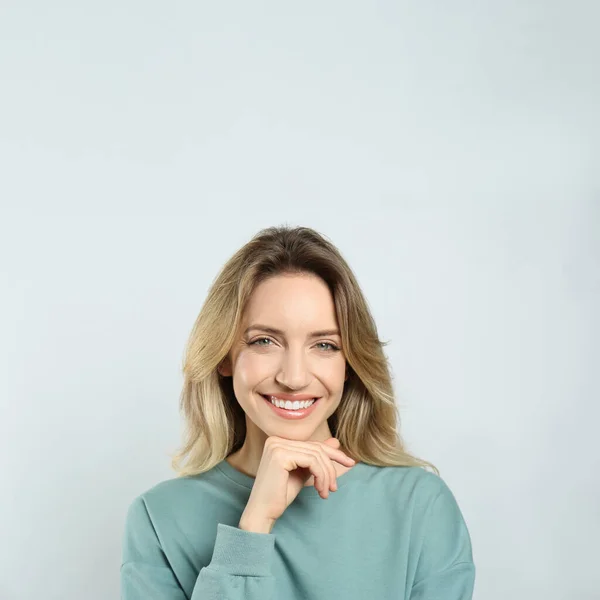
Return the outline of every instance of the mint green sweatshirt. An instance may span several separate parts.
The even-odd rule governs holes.
[[[267,535],[237,528],[255,480],[224,460],[206,473],[194,476],[180,477],[160,482],[134,499],[128,508],[124,529],[120,578],[122,600],[329,600],[472,600],[475,574],[470,535],[454,496],[442,478],[419,467],[379,467],[360,462],[337,478],[339,489],[324,500],[313,485],[304,487]]]

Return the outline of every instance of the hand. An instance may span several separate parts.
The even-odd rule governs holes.
[[[334,466],[334,461],[351,468],[356,462],[339,449],[340,443],[337,438],[330,438],[324,442],[291,440],[271,435],[265,442],[261,459],[250,496],[240,522],[261,524],[261,529],[270,528],[289,506],[312,475],[314,479],[314,485],[323,499],[327,498],[330,490],[337,491],[336,472]]]

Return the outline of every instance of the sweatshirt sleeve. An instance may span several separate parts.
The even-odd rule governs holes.
[[[409,600],[472,600],[475,580],[475,566],[473,562],[471,540],[465,521],[454,496],[444,481],[440,480],[442,485],[441,490],[435,498],[425,516],[424,532],[417,565],[415,577]]]
[[[121,600],[274,600],[275,579],[270,568],[273,562],[275,535],[250,532],[231,526],[219,523],[211,562],[200,570],[190,597],[186,594],[162,548],[142,496],[135,499],[129,508],[125,523],[120,574]]]

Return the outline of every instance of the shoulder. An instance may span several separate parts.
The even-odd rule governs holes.
[[[414,549],[425,565],[431,565],[442,570],[443,565],[459,562],[471,563],[473,559],[470,533],[465,519],[454,493],[448,484],[441,476],[418,467],[411,467],[395,476],[402,481],[406,495],[403,499],[404,507],[410,507]]]
[[[127,526],[157,524],[167,520],[184,518],[187,514],[196,514],[201,506],[207,507],[209,499],[213,497],[217,486],[214,469],[198,475],[178,477],[163,480],[139,492],[129,503],[126,516]]]
[[[451,523],[462,523],[462,516],[455,495],[446,481],[440,476],[421,467],[391,466],[380,467],[369,465],[365,479],[370,491],[369,496],[381,506],[387,507],[402,518],[411,520],[415,529],[421,529],[432,523],[432,519],[442,520]]]
[[[145,489],[140,492],[136,499],[142,499],[148,503],[153,505],[167,503],[185,496],[198,487],[198,482],[202,480],[202,476],[198,477],[175,477],[157,482],[150,487]]]
[[[457,564],[472,564],[473,558],[470,534],[467,525],[455,496],[447,482],[440,476],[421,467],[410,467],[394,466],[378,467],[369,468],[368,481],[373,484],[374,498],[378,510],[388,509],[402,527],[407,527],[409,531],[409,554],[416,559],[416,580],[420,581],[434,573],[442,572]]]
[[[139,492],[129,503],[126,513],[126,529],[140,529],[151,525],[161,518],[168,510],[181,502],[181,499],[185,497],[189,483],[179,478],[175,478],[161,481]]]
[[[376,487],[380,485],[388,492],[399,497],[404,501],[421,505],[425,505],[433,501],[439,496],[453,496],[449,486],[442,477],[433,472],[417,466],[381,466],[368,465],[368,482]]]

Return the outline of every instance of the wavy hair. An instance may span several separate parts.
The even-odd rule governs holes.
[[[382,349],[387,343],[379,339],[377,329],[366,300],[351,269],[339,251],[328,238],[311,228],[284,225],[261,230],[226,262],[212,283],[189,337],[183,362],[184,383],[180,398],[180,411],[184,418],[184,443],[171,457],[171,466],[179,476],[196,475],[209,470],[243,445],[246,432],[245,414],[234,395],[232,377],[223,377],[217,369],[232,347],[240,327],[245,307],[254,289],[267,278],[284,274],[315,274],[326,283],[332,295],[342,340],[342,349],[347,361],[347,378],[338,409],[327,419],[332,436],[338,438],[346,453],[357,461],[378,466],[415,466],[432,469],[438,476],[440,471],[432,464],[407,452],[399,430],[400,418],[387,359]]]

